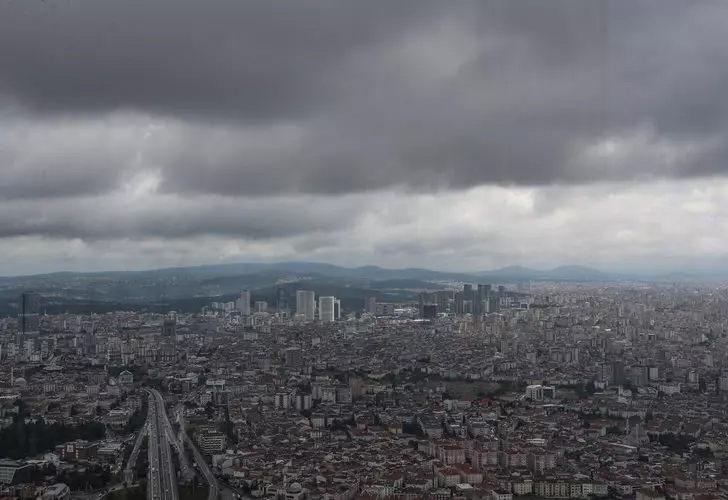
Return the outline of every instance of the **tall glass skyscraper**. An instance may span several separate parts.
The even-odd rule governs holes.
[[[296,315],[304,315],[306,321],[313,321],[315,317],[315,295],[314,291],[306,290],[297,290],[296,295]]]
[[[37,336],[39,333],[39,321],[40,297],[37,293],[31,292],[25,292],[21,294],[19,301],[18,326],[18,334],[21,342],[27,336]]]

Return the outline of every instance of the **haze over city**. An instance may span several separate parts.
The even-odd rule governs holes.
[[[0,0],[0,500],[728,500],[728,12],[726,0]]]

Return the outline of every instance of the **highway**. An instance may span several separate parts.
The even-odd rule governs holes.
[[[220,487],[216,478],[210,469],[201,453],[199,451],[193,441],[190,439],[185,430],[184,413],[181,406],[178,406],[176,413],[180,429],[180,441],[188,443],[193,453],[194,459],[200,471],[203,475],[209,486],[208,493],[208,500],[217,500],[220,492]]]
[[[149,423],[148,432],[149,440],[148,453],[149,463],[147,487],[147,499],[152,500],[178,500],[177,476],[172,458],[169,435],[173,435],[166,411],[163,399],[158,391],[152,389],[148,390],[149,396],[148,419]]]
[[[148,438],[148,460],[147,483],[147,496],[148,500],[158,500],[162,499],[162,476],[160,468],[159,441],[156,412],[156,404],[154,404],[153,398],[150,394],[148,414],[150,419]]]
[[[189,463],[181,443],[176,437],[166,412],[165,404],[162,395],[155,389],[150,389],[150,392],[156,400],[159,417],[160,429],[163,433],[164,440],[167,442],[167,446],[174,447],[179,459],[179,466],[184,480],[191,480],[195,473]]]
[[[132,452],[127,462],[124,472],[124,480],[130,485],[134,480],[134,470],[144,436],[148,433],[149,421],[149,417],[147,414],[147,419],[145,422],[144,426],[137,435]]]
[[[184,421],[181,422],[180,440],[177,438],[167,415],[164,399],[159,391],[152,389],[145,389],[148,395],[148,408],[147,419],[143,428],[138,435],[131,455],[127,463],[125,471],[125,477],[129,483],[133,477],[133,471],[144,435],[148,437],[147,500],[178,500],[179,496],[176,471],[172,458],[172,447],[176,451],[182,478],[186,481],[191,480],[195,473],[194,469],[190,466],[182,444],[183,440],[189,443],[200,471],[210,486],[209,491],[209,499],[214,500],[218,499],[219,487],[217,481],[199,452],[184,431]]]

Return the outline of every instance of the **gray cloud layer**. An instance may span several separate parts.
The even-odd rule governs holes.
[[[424,188],[495,183],[540,184],[725,173],[728,104],[722,95],[728,84],[728,31],[728,5],[723,2],[585,2],[581,1],[395,2],[223,2],[161,1],[132,3],[59,1],[5,2],[0,9],[0,91],[17,113],[35,120],[68,118],[105,121],[108,112],[144,113],[168,128],[143,148],[145,160],[162,172],[162,190],[231,194],[256,194],[287,192],[335,193],[376,189],[395,184]],[[114,142],[123,138],[105,137],[89,151],[72,128],[64,144],[17,145],[0,152],[3,162],[23,166],[43,160],[48,179],[19,181],[14,196],[65,194],[81,188],[74,176],[89,173],[88,191],[116,184],[123,174],[140,166],[128,159],[129,145]],[[638,129],[647,137],[639,151],[623,151],[621,141]],[[618,149],[609,154],[588,154],[605,144]],[[667,144],[671,147],[668,158],[661,149]]]
[[[327,259],[347,256],[349,263],[382,262],[454,267],[441,259],[480,265],[538,261],[540,249],[549,248],[547,264],[579,259],[577,255],[558,256],[564,237],[587,255],[599,256],[598,248],[608,248],[611,257],[655,255],[659,248],[672,255],[706,254],[721,259],[723,243],[702,236],[723,198],[728,151],[728,30],[728,2],[659,0],[634,2],[566,0],[410,1],[204,1],[17,0],[0,3],[0,245],[12,258],[48,260],[45,243],[52,240],[66,262],[91,256],[93,249],[120,263],[119,248],[146,256],[161,252],[179,263],[245,255]],[[641,192],[678,206],[672,217],[691,222],[679,232],[658,226],[649,201],[639,202]],[[578,192],[601,196],[604,213],[583,217],[601,229],[592,231],[577,215],[590,213],[591,198]],[[708,212],[701,212],[705,177],[718,177]],[[539,242],[521,230],[530,223],[551,225],[534,232]],[[525,198],[538,200],[539,209],[519,210]],[[650,221],[639,233],[628,227],[633,220]],[[696,243],[672,250],[673,237]],[[622,239],[619,245],[607,245],[606,230]],[[667,181],[664,194],[650,187],[659,178]],[[568,204],[553,193],[568,185]],[[606,182],[616,198],[598,190]],[[612,199],[628,200],[631,205],[622,209]],[[199,238],[218,250],[201,249]],[[499,215],[498,202],[512,207]],[[452,207],[460,194],[468,202]],[[681,186],[696,188],[680,197]],[[519,229],[506,223],[518,219]]]

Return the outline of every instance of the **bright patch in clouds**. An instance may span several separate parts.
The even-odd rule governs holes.
[[[661,269],[664,263],[694,265],[701,259],[716,263],[728,256],[728,215],[712,208],[728,205],[728,181],[699,179],[638,184],[613,183],[586,187],[550,187],[534,188],[481,186],[473,189],[422,194],[393,190],[321,198],[304,195],[243,199],[207,195],[187,196],[158,193],[158,176],[152,173],[134,178],[116,195],[85,198],[82,204],[73,207],[53,199],[31,204],[0,202],[0,229],[16,235],[0,239],[0,251],[12,258],[5,259],[1,274],[15,274],[39,270],[129,268],[252,260],[257,261],[308,259],[356,266],[373,262],[388,266],[423,266],[456,270],[486,269],[514,263],[543,267],[571,263],[584,263],[615,270],[639,267]],[[31,229],[25,234],[13,223],[24,213]]]

